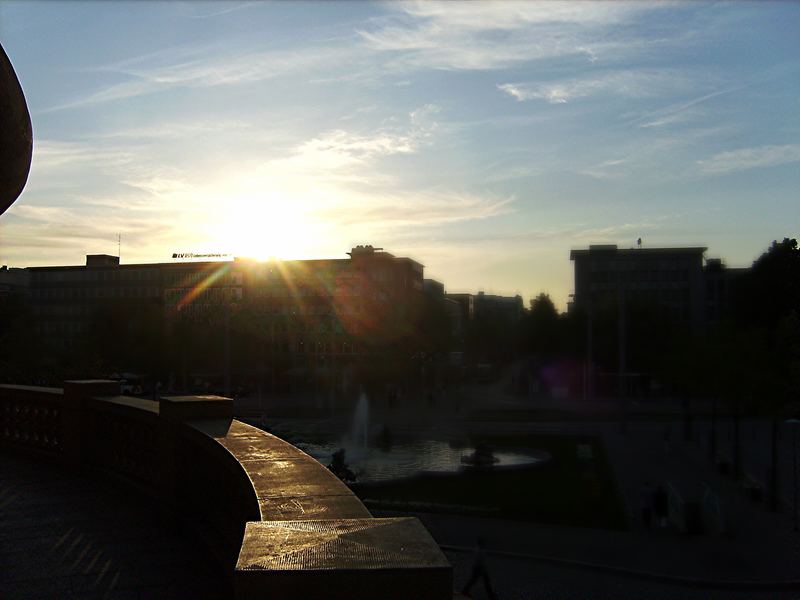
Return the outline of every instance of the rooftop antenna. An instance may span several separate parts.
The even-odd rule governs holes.
[[[120,261],[121,263],[121,233],[118,233],[118,258]]]

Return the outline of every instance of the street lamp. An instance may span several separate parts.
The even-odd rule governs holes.
[[[798,531],[798,489],[797,456],[797,425],[800,425],[800,419],[790,419],[785,421],[786,424],[793,426],[793,507],[794,527],[794,531]]]

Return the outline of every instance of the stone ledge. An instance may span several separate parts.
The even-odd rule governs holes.
[[[159,399],[160,416],[173,421],[182,421],[206,419],[231,419],[233,415],[233,399],[212,395],[195,395],[193,396],[164,396]]]
[[[264,497],[259,499],[259,505],[263,521],[315,520],[337,518],[341,519],[368,518],[372,516],[359,499],[352,494],[302,496],[296,497]]]
[[[252,522],[247,523],[235,575],[236,592],[239,599],[297,597],[303,598],[408,599],[438,600],[452,597],[452,572],[449,563],[428,532],[416,518],[404,517],[387,519],[352,519]]]
[[[64,390],[0,385],[0,399],[20,402],[24,415],[42,405],[52,422],[38,423],[34,436],[56,435],[58,442],[48,456],[57,456],[70,470],[97,467],[155,495],[168,513],[181,501],[188,501],[181,515],[229,569],[239,557],[234,577],[240,598],[291,597],[314,598],[411,598],[452,600],[452,570],[444,555],[421,524],[414,518],[375,519],[348,487],[314,459],[282,439],[232,418],[232,400],[216,396],[167,396],[155,401],[119,396],[116,380],[65,381]],[[227,486],[205,489],[211,480],[228,482]],[[188,460],[194,468],[181,472],[180,460]],[[194,502],[193,493],[211,500]],[[186,456],[187,446],[196,455]],[[38,452],[35,446],[24,450]]]
[[[237,460],[250,480],[261,511],[261,519],[267,521],[368,518],[372,516],[363,504],[346,485],[311,457],[287,442],[255,427],[233,420],[228,428],[213,422],[190,422],[193,428],[210,435]]]

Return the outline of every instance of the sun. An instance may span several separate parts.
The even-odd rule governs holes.
[[[211,224],[219,245],[234,256],[253,258],[260,260],[295,258],[305,254],[304,250],[308,247],[311,227],[306,216],[297,204],[276,196],[262,195],[250,195],[229,198],[222,207],[222,214],[219,222]]]

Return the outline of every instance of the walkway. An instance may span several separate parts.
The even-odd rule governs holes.
[[[95,598],[130,600],[158,598],[171,599],[215,599],[229,596],[225,582],[215,576],[216,566],[208,563],[204,552],[177,532],[169,531],[162,525],[148,500],[95,478],[72,476],[47,463],[0,453],[0,597],[4,600]]]
[[[682,442],[678,424],[673,424],[669,450],[664,451],[664,423],[630,423],[628,436],[620,436],[617,423],[547,423],[495,423],[469,424],[472,428],[491,433],[589,433],[603,438],[628,512],[630,531],[619,531],[562,527],[489,519],[430,514],[418,515],[437,541],[444,546],[453,565],[456,590],[468,579],[472,559],[471,550],[478,536],[485,536],[494,586],[500,598],[620,598],[800,598],[800,585],[792,588],[768,587],[777,582],[800,581],[800,534],[792,530],[791,511],[771,514],[762,503],[754,503],[730,477],[722,477],[707,459],[706,449],[697,444]],[[643,482],[672,482],[682,491],[691,493],[706,483],[718,494],[731,531],[727,535],[683,535],[672,529],[645,529],[640,520],[640,492]],[[764,585],[738,589],[735,582],[760,583]],[[476,586],[474,598],[485,598],[484,591]],[[696,579],[695,585],[679,579]],[[597,570],[588,565],[611,567]]]

